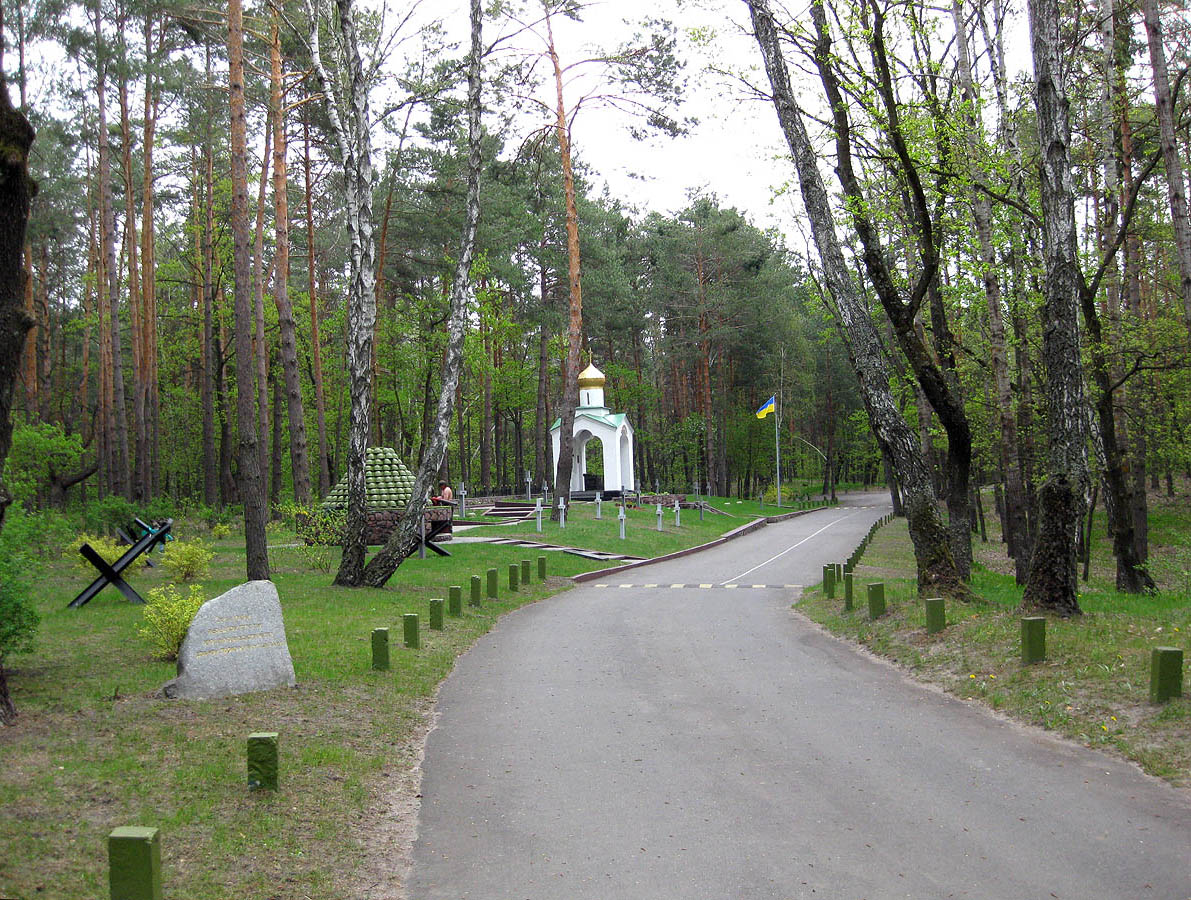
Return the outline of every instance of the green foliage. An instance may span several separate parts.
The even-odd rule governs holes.
[[[301,510],[296,513],[296,531],[302,542],[307,545],[339,545],[346,522],[346,513],[342,511],[315,508],[306,510]]]
[[[166,569],[174,580],[187,582],[207,577],[214,554],[205,544],[196,539],[192,541],[175,540],[167,544],[164,555],[163,563]]]
[[[11,655],[31,651],[39,622],[39,616],[28,600],[29,585],[26,578],[25,566],[29,561],[20,542],[19,533],[6,528],[0,535],[0,667],[4,666]]]
[[[20,425],[14,428],[11,448],[5,463],[3,478],[16,500],[28,505],[47,492],[53,477],[72,473],[80,469],[83,452],[81,436],[77,434],[67,435],[57,423],[44,422],[33,425]]]
[[[138,629],[138,634],[152,645],[156,658],[167,660],[176,659],[193,618],[205,601],[202,585],[191,585],[188,595],[181,594],[175,585],[169,584],[151,590],[143,610],[143,623]]]
[[[86,505],[83,514],[83,528],[91,532],[114,532],[116,528],[124,528],[131,524],[138,516],[138,511],[130,502],[120,496],[112,494]]]
[[[45,510],[35,513],[26,512],[22,505],[11,506],[4,520],[4,557],[9,557],[19,548],[20,554],[32,563],[57,559],[72,545],[78,547],[75,542],[76,528],[67,516],[52,510]]]
[[[216,523],[211,529],[211,534],[213,538],[218,540],[227,538],[231,535],[232,529],[230,525],[225,523]]]
[[[83,544],[89,544],[108,565],[113,564],[130,548],[126,545],[122,545],[115,539],[104,535],[84,533],[77,535],[71,543],[72,559],[76,567],[85,573],[94,574],[95,570],[91,563],[79,552]],[[143,554],[132,563],[132,567],[147,567],[149,560],[147,554]]]

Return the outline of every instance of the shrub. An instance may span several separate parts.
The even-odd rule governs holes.
[[[166,544],[163,562],[166,569],[175,581],[193,581],[199,578],[206,578],[209,572],[209,565],[214,556],[214,552],[210,550],[200,540],[188,541],[175,540]]]
[[[74,543],[76,528],[66,516],[55,510],[45,510],[35,513],[29,513],[18,503],[9,508],[5,519],[4,534],[6,545],[10,548],[20,547],[24,555],[41,560],[51,560],[59,558],[69,548],[78,546]],[[5,555],[11,555],[12,550],[8,550]]]
[[[137,516],[137,511],[129,501],[117,495],[109,495],[103,499],[89,503],[83,511],[84,527],[90,532],[114,532],[116,528],[128,527]]]
[[[9,694],[6,670],[11,656],[31,650],[40,618],[27,600],[28,586],[22,578],[22,568],[27,561],[23,556],[20,544],[10,536],[7,527],[0,537],[0,722],[9,724],[17,714]]]
[[[305,545],[337,545],[341,543],[343,531],[346,523],[346,513],[338,511],[326,511],[319,508],[299,511],[296,515],[297,535]]]
[[[120,544],[113,538],[102,535],[83,533],[78,535],[71,544],[73,552],[73,560],[76,567],[89,574],[95,574],[95,570],[91,563],[79,552],[84,543],[89,544],[109,565],[114,564],[130,547]],[[132,567],[144,567],[148,565],[148,554],[142,554],[137,560],[132,563]]]
[[[137,632],[153,646],[156,658],[175,661],[193,618],[205,601],[202,585],[191,585],[188,596],[181,594],[175,585],[171,584],[150,590],[143,612],[143,622]]]
[[[211,534],[213,538],[218,540],[226,538],[230,536],[232,532],[231,526],[225,523],[216,523],[211,529]]]

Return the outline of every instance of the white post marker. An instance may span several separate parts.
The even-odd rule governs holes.
[[[677,498],[674,503],[675,526],[680,528],[680,506]]]
[[[560,528],[565,528],[566,522],[566,507],[567,505],[565,499],[559,499],[560,523]]]
[[[657,531],[662,531],[662,520],[663,512],[661,503],[657,503],[656,507],[657,525]]]
[[[602,496],[601,492],[597,491],[595,501],[596,499],[596,513],[595,518],[598,520],[602,518],[602,512],[601,508],[602,500]]]
[[[625,540],[625,523],[626,517],[625,508],[623,505],[619,507],[618,517],[619,523],[620,539]]]
[[[526,493],[527,501],[531,499],[532,483],[531,474],[529,470],[525,470]]]
[[[538,497],[535,508],[536,518],[536,529],[538,533],[542,533],[542,514],[543,510],[542,505],[542,499]]]
[[[467,494],[465,486],[465,483],[461,482],[460,489],[460,518],[466,518],[466,498]]]

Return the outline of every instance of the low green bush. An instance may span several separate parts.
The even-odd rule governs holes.
[[[143,623],[138,629],[138,634],[152,645],[155,657],[164,660],[175,660],[194,617],[205,601],[202,585],[191,585],[188,594],[183,595],[174,584],[170,584],[150,590],[143,612]]]
[[[81,533],[71,542],[72,560],[75,566],[82,571],[91,574],[95,573],[94,567],[79,551],[84,543],[88,544],[110,565],[115,563],[130,547],[119,543],[116,539],[98,534]],[[143,554],[132,563],[132,567],[138,568],[147,566],[149,561],[148,554]]]
[[[167,543],[163,559],[163,564],[173,580],[187,582],[207,577],[211,561],[214,557],[214,552],[198,539],[190,541],[175,540]]]
[[[232,529],[230,525],[225,523],[216,523],[211,529],[211,537],[217,540],[226,538],[230,536],[232,532]]]

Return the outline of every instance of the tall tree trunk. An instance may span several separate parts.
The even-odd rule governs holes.
[[[989,316],[989,362],[993,377],[1000,437],[999,446],[1001,466],[1005,482],[1005,514],[1003,532],[1009,555],[1014,561],[1016,583],[1025,584],[1028,567],[1027,536],[1024,490],[1018,454],[1018,440],[1007,356],[998,261],[992,239],[992,212],[990,200],[983,191],[974,188],[969,190],[968,198],[980,252],[983,285]],[[965,157],[969,164],[970,178],[982,177],[975,171],[977,126],[975,112],[978,100],[968,48],[968,34],[961,0],[952,0],[952,12],[955,23],[959,56],[958,74],[969,109],[964,122],[969,150]]]
[[[230,0],[228,8],[228,39],[231,173],[235,329],[237,393],[237,423],[239,430],[239,488],[244,507],[247,574],[249,580],[269,579],[269,569],[265,530],[267,515],[255,412],[255,369],[252,351],[253,316],[250,301],[251,283],[247,183],[246,119],[245,112],[242,7],[241,0]]]
[[[1069,107],[1063,79],[1064,57],[1057,0],[1030,0],[1029,5],[1041,166],[1041,203],[1043,214],[1043,246],[1046,274],[1043,316],[1043,359],[1046,367],[1050,466],[1047,479],[1039,491],[1040,517],[1036,543],[1023,598],[1023,606],[1068,616],[1079,614],[1076,545],[1089,481],[1079,328],[1079,286],[1081,277],[1078,265],[1073,178],[1071,173]]]
[[[0,76],[0,143],[5,149],[0,156],[0,478],[11,446],[13,397],[27,334],[34,323],[24,309],[25,273],[22,265],[31,200],[37,188],[28,175],[28,156],[36,134],[23,114],[12,106],[5,77]],[[12,498],[4,483],[0,480],[0,529]],[[0,696],[6,696],[6,685],[0,685]]]
[[[202,237],[202,381],[201,385],[203,494],[205,504],[210,508],[216,507],[219,495],[215,432],[215,399],[214,385],[219,361],[215,350],[214,311],[216,292],[214,265],[214,194],[213,123],[214,111],[209,105],[206,120],[206,138],[203,144],[204,174],[204,205],[205,220],[201,229]],[[211,84],[213,75],[209,45],[206,52],[206,81]]]
[[[1173,104],[1161,23],[1157,0],[1141,0],[1154,82],[1155,103],[1159,125],[1160,141],[1165,171],[1180,279],[1180,292],[1184,306],[1184,316],[1187,326],[1191,329],[1191,226],[1185,188],[1182,162],[1179,153],[1175,129]]]
[[[568,343],[563,390],[559,457],[555,481],[555,496],[551,514],[552,521],[559,520],[559,502],[569,502],[573,467],[573,440],[574,418],[579,399],[578,378],[581,363],[582,327],[582,301],[578,220],[566,106],[564,102],[562,70],[554,42],[549,4],[544,6],[548,40],[548,52],[553,68],[556,92],[556,117],[555,128],[559,145],[564,185],[568,267],[569,305],[567,336]]]
[[[948,532],[941,518],[931,478],[919,454],[913,434],[898,409],[889,387],[890,376],[878,335],[855,286],[851,269],[846,263],[836,232],[828,195],[818,168],[818,154],[811,144],[792,90],[773,15],[767,0],[747,0],[757,41],[773,91],[773,102],[797,169],[801,192],[830,294],[835,301],[874,436],[896,468],[917,564],[919,589],[923,592],[939,592],[962,597],[969,596],[952,559]]]
[[[423,513],[426,500],[446,452],[449,427],[462,361],[467,309],[471,294],[470,277],[479,213],[479,196],[481,165],[481,100],[482,14],[480,0],[470,0],[471,46],[468,67],[468,169],[465,219],[450,294],[450,311],[447,343],[434,432],[415,481],[412,495],[398,527],[385,546],[369,563],[364,573],[363,583],[376,587],[383,586],[414,548],[423,527]]]
[[[369,407],[372,343],[376,317],[375,276],[375,249],[372,227],[372,165],[368,85],[359,51],[354,0],[336,0],[340,46],[346,61],[344,80],[347,98],[342,110],[322,61],[319,39],[320,3],[316,1],[313,9],[308,2],[312,58],[324,93],[325,104],[342,160],[350,242],[350,274],[348,298],[348,377],[350,388],[349,446],[347,471],[348,505],[342,556],[335,583],[341,586],[359,586],[362,582],[365,555],[366,503],[365,459],[369,436]]]
[[[331,485],[329,451],[328,447],[324,391],[315,270],[315,234],[313,220],[311,165],[308,111],[303,111],[304,181],[307,233],[308,297],[310,308],[311,336],[311,349],[313,361],[313,380],[315,391],[316,413],[316,428],[318,436],[318,472],[319,498],[326,497]]]
[[[271,495],[267,477],[269,453],[268,353],[265,336],[264,288],[267,277],[264,264],[264,235],[265,213],[270,166],[270,151],[272,146],[274,109],[271,104],[266,117],[264,150],[258,184],[253,261],[253,359],[256,375],[256,395],[254,403],[257,420],[257,442],[265,494]]]
[[[106,65],[101,13],[98,1],[93,12],[97,62],[98,131],[101,230],[106,279],[106,306],[108,350],[108,368],[106,374],[109,379],[110,391],[111,459],[110,484],[112,492],[125,497],[130,496],[128,431],[123,373],[121,336],[119,312],[119,273],[116,260],[115,217],[111,180],[111,167],[107,128],[106,103]]]
[[[304,507],[311,504],[311,489],[304,407],[297,351],[296,327],[288,292],[289,270],[289,226],[284,95],[282,91],[283,73],[278,23],[274,20],[270,47],[271,69],[271,105],[273,109],[273,185],[275,213],[275,253],[274,296],[278,311],[282,368],[285,381],[289,428],[290,453],[295,504]]]
[[[142,248],[141,252],[142,294],[144,317],[142,360],[145,366],[144,397],[147,438],[147,491],[149,496],[157,496],[160,491],[159,439],[160,407],[158,376],[158,350],[154,214],[155,200],[153,169],[153,157],[158,106],[154,54],[154,13],[146,12],[144,33],[146,60],[142,160]],[[159,35],[157,39],[159,43],[164,39]]]

